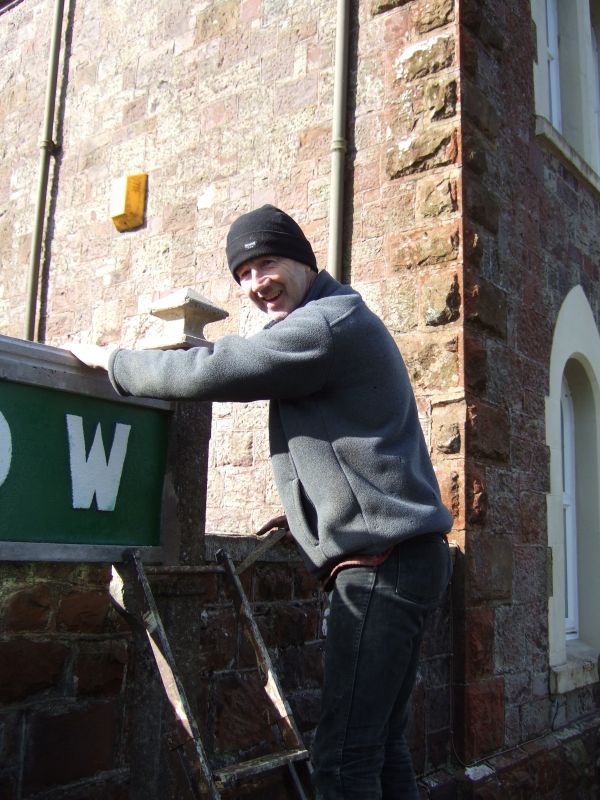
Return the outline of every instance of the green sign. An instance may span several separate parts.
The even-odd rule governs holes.
[[[119,545],[137,547],[154,547],[160,544],[161,501],[166,460],[168,415],[162,410],[0,379],[0,542],[49,543],[72,545]]]

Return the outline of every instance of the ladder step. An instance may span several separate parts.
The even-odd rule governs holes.
[[[307,760],[309,756],[307,749],[292,749],[273,754],[270,754],[226,767],[214,771],[213,775],[216,782],[219,787],[226,787],[233,784],[243,778],[250,776],[257,775],[279,767],[291,764],[298,761]]]

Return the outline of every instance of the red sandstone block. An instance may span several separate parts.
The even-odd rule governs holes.
[[[220,753],[244,753],[246,758],[264,754],[277,740],[273,735],[272,727],[276,721],[277,715],[264,690],[262,680],[257,672],[222,674],[215,676],[214,687],[214,726],[216,750]]]
[[[246,24],[251,22],[252,20],[260,18],[262,0],[242,0],[240,15],[240,22]]]
[[[494,669],[494,613],[492,608],[483,608],[467,609],[465,615],[465,641],[464,664],[464,676],[465,682],[471,682],[491,677]]]
[[[184,646],[191,649],[196,667],[200,673],[223,669],[236,661],[239,645],[236,618],[232,609],[216,609],[202,615],[204,625],[199,632],[197,641],[192,643],[186,642]],[[252,654],[249,649],[245,657],[239,656],[238,665],[247,665],[255,663],[252,659]],[[180,614],[182,610],[179,605]],[[175,655],[177,661],[177,653]]]
[[[299,645],[317,638],[319,634],[319,628],[320,610],[316,604],[302,603],[290,603],[283,605],[273,605],[266,608],[258,608],[258,616],[257,621],[267,646],[287,647],[293,645]]]
[[[102,694],[108,696],[118,694],[122,688],[123,680],[128,658],[127,642],[121,641],[93,644],[81,642],[79,646],[80,651],[75,664],[74,670],[77,692],[82,695]]]
[[[464,716],[465,720],[464,735],[464,748],[467,762],[470,762],[501,747],[504,742],[504,683],[502,678],[496,678],[488,681],[467,685],[464,692]]]
[[[464,361],[465,383],[469,392],[482,397],[486,392],[488,381],[488,360],[487,349],[484,343],[472,332],[466,331],[464,337]]]
[[[512,596],[513,574],[513,559],[511,541],[508,536],[479,534],[471,533],[466,550],[467,574],[467,596],[473,605],[490,602],[507,603],[511,602]]]
[[[8,631],[41,631],[47,627],[51,609],[52,601],[50,587],[46,584],[39,584],[34,587],[21,590],[13,595],[9,600],[3,616],[3,626]]]
[[[507,334],[507,295],[503,290],[478,276],[476,283],[472,283],[469,289],[465,289],[465,295],[464,302],[466,319],[470,324],[474,324],[495,335],[505,339]]]
[[[266,565],[257,565],[254,571],[254,599],[258,602],[264,601],[268,602],[278,600],[290,600],[292,595],[292,583],[291,570],[286,564],[278,565]]]
[[[301,689],[317,689],[322,686],[323,676],[323,657],[324,643],[320,641],[302,646],[291,646],[278,651],[276,668],[282,684],[286,692],[291,691],[297,691]]]
[[[298,566],[293,569],[293,599],[298,600],[310,600],[319,598],[321,590],[319,581],[313,576],[309,574],[304,566]]]
[[[498,134],[500,122],[498,115],[492,104],[486,97],[479,87],[470,81],[464,80],[462,83],[463,92],[462,97],[463,109],[467,117],[491,140],[495,140]]]
[[[454,18],[454,0],[422,0],[416,11],[414,16],[416,29],[418,33],[423,34],[440,27],[444,26]]]
[[[14,702],[35,693],[57,685],[60,681],[68,653],[67,649],[64,645],[48,641],[30,641],[26,639],[16,639],[9,641],[0,642],[0,701],[8,703]]]
[[[371,5],[370,10],[372,15],[380,14],[405,5],[413,0],[371,0]]]
[[[84,779],[102,771],[110,769],[115,766],[115,747],[119,726],[119,718],[116,705],[110,702],[55,715],[48,713],[32,714],[26,746],[23,794],[28,794]]]
[[[510,452],[510,422],[509,417],[505,409],[478,401],[467,406],[466,447],[467,455],[471,457],[481,457],[502,463],[508,463]]]
[[[57,618],[57,629],[85,633],[97,633],[102,630],[109,610],[110,601],[108,592],[94,591],[74,591],[64,596],[60,603]]]

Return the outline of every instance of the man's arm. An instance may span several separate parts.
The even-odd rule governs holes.
[[[307,396],[321,388],[330,376],[333,356],[333,341],[329,326],[321,314],[299,309],[277,324],[248,338],[231,335],[225,336],[217,341],[212,349],[198,347],[185,350],[145,351],[116,350],[109,360],[109,374],[116,389],[123,394],[171,399],[190,399],[243,402],[266,399],[280,399]]]

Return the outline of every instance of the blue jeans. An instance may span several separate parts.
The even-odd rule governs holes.
[[[341,571],[336,578],[331,601],[325,652],[325,675],[320,719],[312,751],[317,800],[419,800],[410,753],[404,736],[408,702],[416,677],[420,645],[427,611],[439,602],[448,585],[452,569],[447,539],[439,534],[426,534],[399,544],[385,562],[377,567],[353,567]]]

